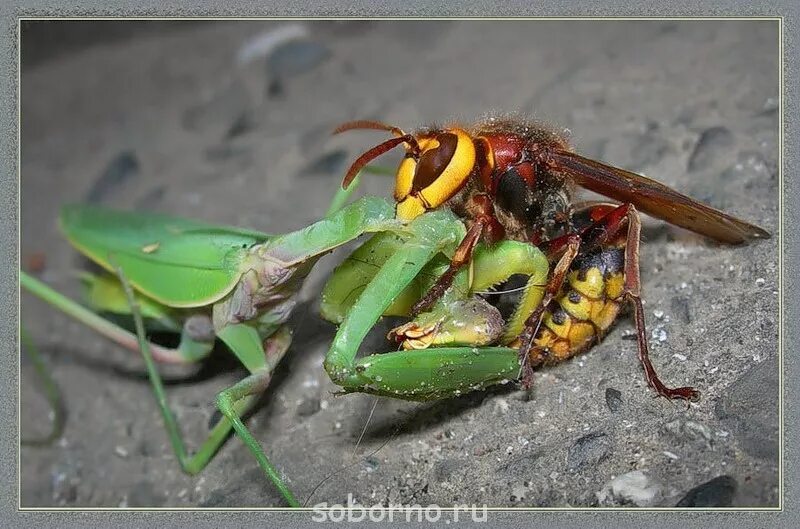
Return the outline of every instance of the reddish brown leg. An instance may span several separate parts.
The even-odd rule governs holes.
[[[551,277],[546,286],[544,295],[541,302],[526,320],[524,329],[520,335],[519,357],[521,369],[521,383],[526,389],[531,387],[533,368],[540,364],[530,361],[531,352],[536,349],[533,342],[538,332],[545,309],[559,292],[572,263],[578,253],[582,241],[578,234],[570,234],[558,239],[565,239],[564,252],[554,269]],[[539,356],[542,362],[546,356],[544,351],[540,351]]]
[[[492,199],[488,195],[482,193],[472,196],[467,207],[467,214],[475,220],[456,250],[447,271],[442,275],[425,295],[412,308],[412,315],[415,316],[430,309],[452,284],[456,274],[463,266],[471,261],[474,248],[483,236],[490,244],[500,240],[504,237],[504,229],[494,216],[494,207]]]
[[[645,371],[647,382],[659,395],[672,399],[694,400],[699,397],[700,393],[691,387],[668,388],[659,378],[650,360],[647,343],[644,312],[640,295],[641,289],[639,263],[639,248],[641,225],[638,213],[632,204],[625,204],[605,217],[610,217],[607,232],[616,234],[626,219],[628,226],[627,238],[625,246],[625,287],[622,295],[633,304],[637,333],[639,359]]]
[[[582,231],[581,236],[582,242],[581,253],[611,241],[619,234],[621,229],[627,224],[627,233],[625,245],[625,268],[624,273],[625,281],[622,297],[633,305],[637,334],[639,360],[644,368],[648,384],[660,395],[672,399],[681,399],[690,400],[698,397],[700,393],[691,387],[669,388],[660,380],[649,358],[644,313],[641,298],[641,288],[639,266],[639,250],[641,223],[638,212],[632,204],[622,204]],[[599,207],[607,208],[607,204]]]
[[[547,356],[547,351],[532,344],[538,332],[544,312],[561,287],[572,263],[577,255],[585,253],[603,243],[606,239],[591,238],[586,235],[591,225],[576,233],[569,233],[537,245],[551,262],[559,258],[551,279],[546,288],[545,294],[539,305],[526,321],[525,327],[520,336],[520,362],[522,371],[521,380],[523,386],[529,388],[532,380],[533,368],[544,362]],[[595,224],[608,214],[617,209],[619,205],[598,201],[590,201],[576,205],[576,215],[585,215]],[[532,361],[531,357],[536,357],[537,361]]]
[[[454,254],[449,267],[443,275],[438,278],[436,282],[431,288],[412,308],[412,316],[415,316],[430,309],[435,302],[440,299],[446,290],[451,286],[456,274],[463,266],[471,261],[474,248],[479,241],[484,228],[484,223],[481,219],[477,219],[473,224],[459,245]]]
[[[641,288],[639,268],[639,248],[641,225],[638,213],[632,204],[623,204],[612,209],[609,204],[601,203],[586,209],[590,219],[597,219],[578,234],[568,234],[546,242],[539,246],[551,260],[561,252],[573,245],[573,237],[580,237],[580,250],[578,255],[582,255],[614,240],[626,224],[628,229],[625,244],[625,281],[622,297],[633,304],[636,327],[639,359],[645,372],[648,384],[660,395],[672,399],[692,400],[699,396],[699,392],[691,387],[669,388],[659,378],[650,360],[646,337],[645,319],[641,298]],[[526,322],[526,328],[520,336],[521,340],[520,354],[521,362],[527,362],[539,324],[533,317],[540,317],[547,305],[544,301]],[[554,286],[552,281],[547,288],[548,292],[545,297],[548,304],[552,297],[547,296]],[[529,375],[523,364],[523,385]],[[556,270],[561,266],[568,251],[559,261]]]
[[[538,366],[543,364],[547,360],[550,355],[549,350],[543,347],[537,346],[532,346],[529,352],[524,359],[520,357],[520,373],[519,377],[520,383],[523,389],[528,390],[532,387],[533,380],[534,366]]]

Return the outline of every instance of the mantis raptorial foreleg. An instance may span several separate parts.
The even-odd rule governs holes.
[[[428,213],[426,221],[413,221],[409,227],[417,236],[404,243],[390,246],[391,255],[381,267],[365,268],[361,248],[357,259],[340,267],[326,286],[323,308],[326,316],[339,317],[340,327],[326,361],[326,368],[333,379],[348,392],[365,392],[411,400],[429,400],[447,397],[517,378],[520,367],[516,349],[511,347],[477,347],[485,344],[485,315],[477,304],[464,302],[475,299],[473,293],[490,288],[517,273],[529,276],[528,282],[515,311],[503,331],[493,339],[505,345],[513,342],[528,316],[541,302],[549,271],[549,263],[543,254],[533,245],[512,241],[503,241],[491,247],[480,246],[476,249],[471,268],[458,271],[453,285],[429,311],[393,331],[390,336],[404,341],[404,346],[415,350],[372,355],[355,360],[359,345],[381,313],[408,314],[419,289],[408,286],[418,280],[432,254],[450,251],[459,231],[443,214],[438,220]],[[360,272],[359,283],[366,283],[356,300],[352,299],[342,281],[351,279]],[[427,240],[425,234],[430,233],[429,222],[434,222],[441,237]],[[467,347],[422,347],[466,343]],[[469,286],[464,290],[463,279],[468,276]],[[376,253],[378,248],[369,248],[369,253]]]

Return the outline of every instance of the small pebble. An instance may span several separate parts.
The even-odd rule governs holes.
[[[377,458],[373,457],[368,457],[363,461],[364,465],[367,472],[374,472],[378,467],[380,462]]]
[[[507,400],[503,398],[498,398],[495,403],[495,410],[500,412],[504,414],[508,412],[510,408],[510,406]]]
[[[620,391],[614,388],[606,388],[605,393],[605,398],[607,406],[612,412],[618,411],[622,404],[622,395]]]
[[[656,340],[660,342],[665,342],[667,339],[667,335],[666,331],[662,328],[656,328],[651,332],[652,339]]]
[[[293,40],[305,38],[310,34],[306,26],[301,24],[284,24],[258,34],[248,39],[237,51],[236,58],[238,64],[243,65],[256,59],[267,57],[280,45]]]
[[[581,471],[585,469],[595,467],[610,456],[612,448],[612,443],[606,434],[599,432],[595,432],[583,436],[575,441],[573,445],[569,448],[567,456],[567,468],[573,471]]]
[[[660,500],[662,487],[642,471],[636,470],[625,474],[615,478],[606,484],[604,488],[595,494],[600,504],[617,503],[630,503],[642,507],[652,506]]]
[[[527,488],[523,485],[517,485],[512,488],[512,497],[517,501],[524,500],[527,492]]]

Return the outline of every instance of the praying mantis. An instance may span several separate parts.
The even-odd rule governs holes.
[[[463,222],[448,210],[435,211],[409,222],[396,219],[394,204],[378,197],[364,197],[344,207],[354,187],[338,191],[325,218],[303,229],[275,237],[260,232],[159,215],[119,211],[87,206],[64,207],[60,219],[61,229],[74,247],[106,270],[103,274],[85,276],[90,311],[20,270],[21,287],[118,344],[141,352],[173,451],[186,474],[197,474],[210,462],[232,429],[247,447],[267,477],[290,507],[300,506],[297,499],[242,419],[268,385],[273,371],[289,349],[293,332],[286,325],[302,282],[320,256],[364,234],[375,233],[332,275],[323,294],[323,315],[341,325],[324,365],[330,376],[346,392],[364,392],[412,400],[439,399],[515,379],[519,371],[516,348],[480,346],[495,342],[501,333],[510,338],[520,331],[523,315],[539,302],[549,269],[548,261],[534,246],[512,241],[477,250],[471,273],[465,269],[436,306],[407,325],[425,330],[422,347],[442,345],[425,351],[408,350],[354,359],[362,340],[381,315],[409,315],[410,308],[445,269],[465,231]],[[178,364],[197,363],[210,354],[217,339],[226,345],[250,374],[217,395],[215,403],[222,415],[196,451],[191,455],[169,406],[156,362]],[[514,318],[505,326],[495,308],[473,294],[518,273],[529,275],[529,287]],[[174,350],[148,342],[146,327],[180,333],[181,341]],[[130,319],[134,333],[97,313]],[[360,282],[367,286],[359,295],[353,296]]]

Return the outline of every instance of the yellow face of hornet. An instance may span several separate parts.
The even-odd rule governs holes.
[[[397,217],[404,220],[411,220],[428,210],[434,209],[443,204],[463,187],[474,167],[476,159],[476,151],[472,139],[464,130],[457,128],[450,128],[416,137],[416,143],[406,143],[406,155],[397,170],[394,197],[397,202]]]

